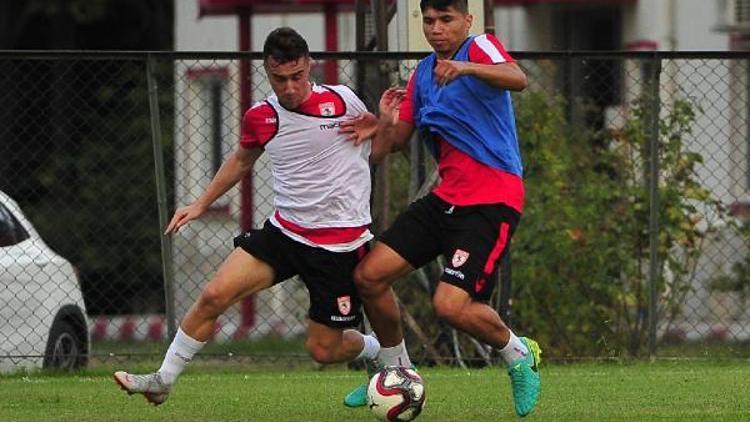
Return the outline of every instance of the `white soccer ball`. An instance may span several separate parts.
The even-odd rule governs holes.
[[[415,371],[409,368],[393,366],[387,366],[374,375],[369,382],[367,396],[367,403],[371,411],[380,419],[388,421],[409,421],[415,419],[422,411],[425,401],[425,391],[422,379]]]

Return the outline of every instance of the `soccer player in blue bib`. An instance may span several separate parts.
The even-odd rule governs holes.
[[[411,366],[404,344],[399,311],[391,287],[397,279],[443,254],[447,263],[432,300],[437,316],[453,326],[498,349],[508,368],[516,411],[521,417],[529,414],[537,403],[540,391],[539,362],[541,352],[535,340],[515,335],[487,303],[496,284],[493,275],[519,222],[524,203],[522,168],[510,91],[522,91],[527,85],[527,77],[497,39],[489,34],[475,36],[468,34],[473,18],[468,12],[466,0],[421,0],[424,33],[434,52],[419,63],[408,83],[406,93],[387,90],[381,100],[379,121],[354,121],[343,125],[357,139],[376,132],[378,142],[391,143],[391,150],[405,145],[416,129],[436,159],[441,182],[430,194],[412,203],[383,235],[355,269],[355,280],[368,317],[381,345],[378,361],[382,365]],[[354,406],[364,405],[366,389],[361,385],[345,398],[345,405]]]

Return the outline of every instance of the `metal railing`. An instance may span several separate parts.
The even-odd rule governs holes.
[[[542,52],[513,54],[531,81],[524,93],[513,93],[527,189],[526,210],[513,244],[513,280],[503,293],[512,306],[503,305],[515,330],[539,338],[553,357],[682,354],[671,345],[745,342],[750,339],[748,225],[750,215],[749,88],[748,54],[724,52]],[[228,252],[244,217],[257,228],[271,212],[271,179],[267,162],[262,159],[253,171],[252,188],[237,188],[218,200],[207,216],[170,239],[160,235],[174,208],[194,200],[204,189],[225,156],[237,146],[244,88],[254,102],[270,94],[258,53],[0,52],[0,189],[14,199],[47,244],[78,270],[56,274],[21,265],[28,250],[16,251],[0,247],[3,319],[0,323],[0,360],[49,354],[50,331],[62,306],[76,302],[62,278],[79,278],[94,355],[124,341],[164,341]],[[308,297],[302,284],[292,279],[234,307],[218,322],[216,342],[252,343],[272,336],[293,341],[304,333]],[[450,362],[486,359],[475,345],[436,322],[428,300],[436,270],[429,267],[396,285],[407,316],[407,332],[414,354],[424,360]],[[321,83],[347,83],[374,109],[384,87],[404,83],[422,53],[314,53],[313,78]],[[429,179],[435,165],[417,143],[408,151],[394,155],[377,171],[373,210],[375,231],[382,230]],[[34,318],[19,302],[34,303]],[[242,62],[251,70],[242,81]],[[19,271],[35,282],[19,281]]]

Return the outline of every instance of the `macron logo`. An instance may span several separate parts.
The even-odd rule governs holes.
[[[342,122],[337,121],[326,124],[321,124],[319,127],[320,130],[331,130],[340,127],[341,123]]]

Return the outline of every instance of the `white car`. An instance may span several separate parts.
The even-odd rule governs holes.
[[[75,369],[85,366],[88,361],[90,340],[83,298],[76,270],[71,264],[48,247],[14,201],[0,190],[0,372],[11,372],[20,368],[43,368]]]

